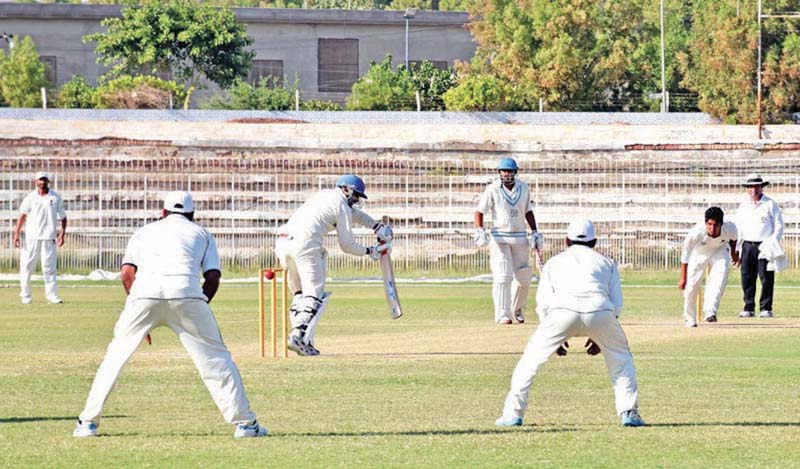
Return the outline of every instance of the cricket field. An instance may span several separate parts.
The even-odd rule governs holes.
[[[117,284],[62,284],[63,305],[45,304],[41,284],[34,286],[34,303],[21,306],[16,284],[0,290],[0,465],[10,467],[524,467],[788,467],[800,465],[796,456],[800,427],[800,286],[777,279],[775,319],[739,319],[741,290],[732,277],[722,304],[718,323],[685,329],[681,317],[682,298],[673,281],[627,274],[623,285],[626,306],[620,319],[630,342],[639,379],[640,411],[648,427],[622,428],[614,411],[613,396],[602,357],[589,357],[583,351],[584,339],[573,339],[568,357],[553,357],[534,382],[524,427],[512,429],[495,428],[514,366],[537,321],[531,310],[525,325],[497,326],[492,323],[490,284],[399,285],[405,316],[391,321],[380,284],[331,283],[333,298],[316,334],[320,357],[260,358],[258,354],[258,297],[256,284],[223,284],[212,305],[224,337],[241,372],[252,406],[270,432],[269,438],[236,440],[211,400],[187,354],[169,329],[156,329],[151,347],[144,343],[128,363],[106,405],[98,439],[78,439],[70,436],[125,299],[123,289]]]

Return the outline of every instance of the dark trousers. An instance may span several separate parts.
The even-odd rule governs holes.
[[[767,271],[768,260],[764,259],[758,259],[760,242],[751,242],[745,241],[742,246],[741,261],[741,282],[744,295],[744,310],[754,312],[755,308],[756,278],[760,279],[762,287],[759,303],[759,311],[772,311],[774,280],[774,271]]]

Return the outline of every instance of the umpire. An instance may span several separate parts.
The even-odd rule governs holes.
[[[736,214],[736,223],[738,231],[738,239],[741,263],[741,282],[744,295],[744,310],[739,314],[740,318],[755,317],[755,305],[756,277],[760,278],[762,287],[759,303],[759,318],[772,318],[774,279],[774,271],[767,269],[768,259],[759,257],[759,247],[766,241],[775,241],[779,244],[783,236],[784,226],[780,209],[777,203],[763,193],[763,188],[770,183],[755,173],[747,176],[746,182],[742,185],[747,188],[748,198],[740,204]]]

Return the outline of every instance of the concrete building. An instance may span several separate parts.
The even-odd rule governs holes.
[[[298,80],[300,89],[306,99],[326,99],[344,101],[356,79],[367,72],[371,61],[379,61],[391,53],[397,65],[405,60],[406,21],[403,11],[364,11],[240,8],[234,10],[238,20],[247,25],[247,31],[254,40],[252,48],[256,53],[249,79],[256,82],[262,76],[272,75],[293,81]],[[104,30],[99,21],[105,18],[120,16],[120,7],[111,5],[32,4],[0,4],[0,32],[20,37],[27,35],[32,37],[43,60],[47,64],[50,81],[60,85],[76,74],[82,74],[93,84],[105,70],[97,61],[93,43],[84,44],[82,39],[85,35]],[[468,19],[467,13],[458,12],[418,11],[408,22],[409,62],[431,60],[439,67],[452,66],[455,60],[469,60],[476,51],[470,33],[464,26]],[[0,41],[0,47],[8,48],[7,41]],[[214,92],[212,87],[205,94]]]

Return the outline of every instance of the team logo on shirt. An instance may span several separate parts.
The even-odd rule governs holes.
[[[509,212],[509,217],[514,218],[518,217],[519,215],[519,214],[518,210],[514,209],[511,209]]]

